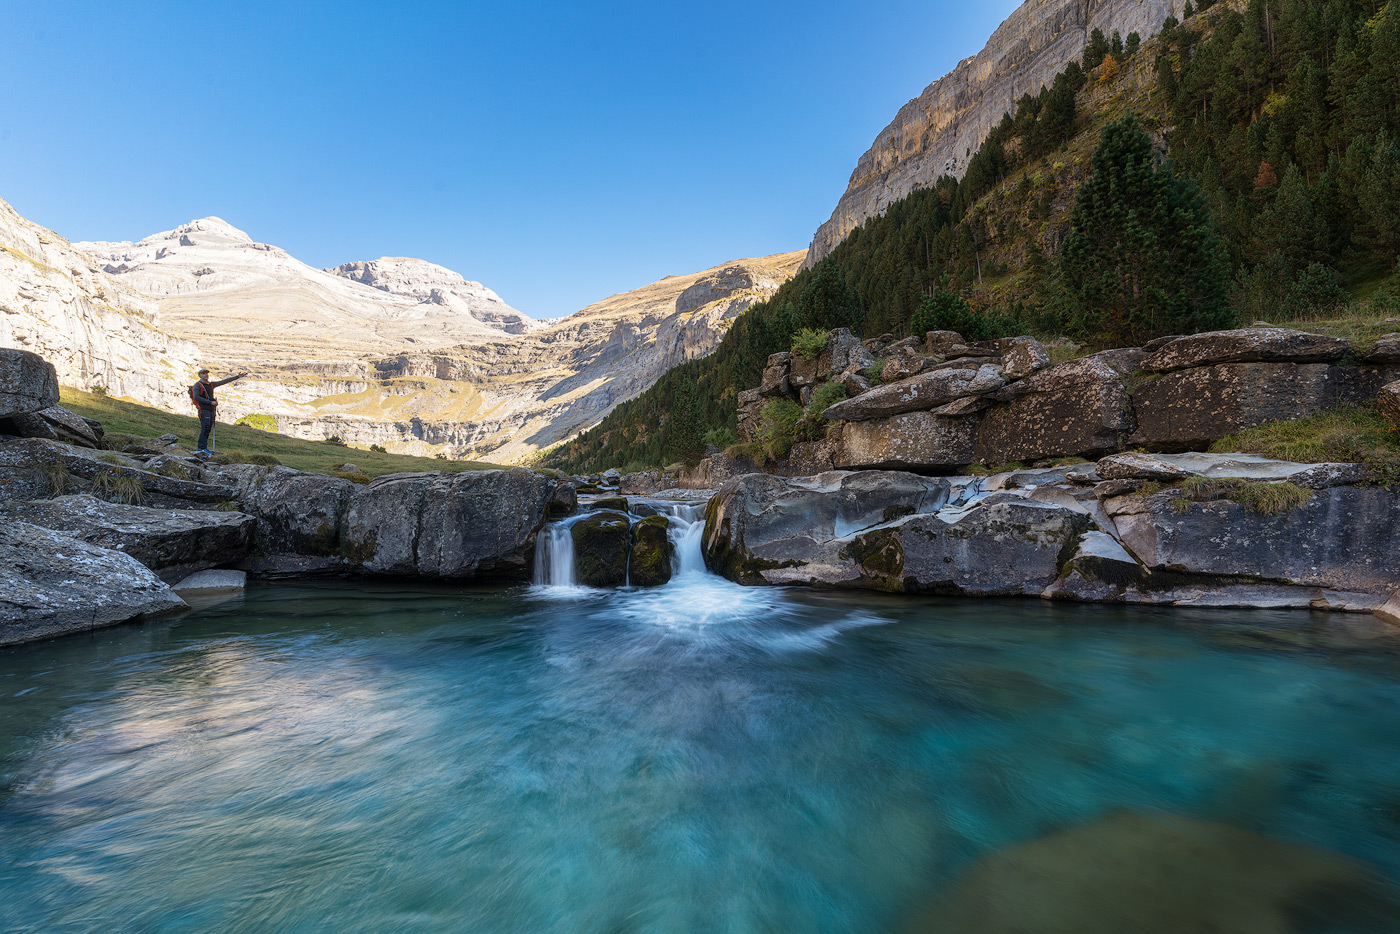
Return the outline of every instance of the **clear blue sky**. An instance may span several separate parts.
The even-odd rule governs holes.
[[[732,259],[803,248],[834,206],[858,157],[903,103],[982,45],[1017,2],[853,2],[561,3],[68,2],[4,3],[0,47],[7,85],[0,97],[0,194],[22,214],[72,239],[136,239],[204,215],[217,215],[317,267],[387,255],[421,256],[485,283],[522,311],[541,318],[565,315],[609,294]]]

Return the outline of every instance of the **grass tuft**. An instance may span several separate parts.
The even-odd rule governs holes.
[[[74,485],[73,476],[67,467],[60,463],[43,464],[42,468],[50,488],[50,497],[58,497],[64,495],[72,489]]]
[[[1312,491],[1289,482],[1274,482],[1227,478],[1192,477],[1181,483],[1182,499],[1172,501],[1172,508],[1180,514],[1185,511],[1177,508],[1177,502],[1206,502],[1224,500],[1235,502],[1261,515],[1278,516],[1304,505],[1311,499]]]
[[[94,478],[93,487],[94,494],[100,498],[112,502],[130,505],[140,505],[144,495],[144,489],[137,477],[104,471]]]

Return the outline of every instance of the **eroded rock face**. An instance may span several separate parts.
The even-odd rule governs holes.
[[[353,492],[345,516],[345,555],[368,573],[429,578],[462,578],[488,573],[524,573],[527,569],[526,556],[544,522],[555,485],[551,479],[523,468],[509,470],[405,474],[381,477]]]
[[[995,391],[1005,384],[999,368],[989,365],[971,369],[939,369],[875,388],[860,396],[834,404],[822,413],[827,419],[856,421],[888,417],[914,411],[931,409],[961,398]]]
[[[596,587],[619,587],[627,583],[628,559],[631,537],[630,520],[624,512],[602,511],[577,521],[570,530],[574,544],[576,577],[581,585]]]
[[[1202,333],[1174,338],[1154,350],[1142,363],[1142,369],[1154,373],[1164,373],[1188,368],[1230,363],[1255,362],[1281,362],[1302,363],[1334,362],[1347,354],[1348,346],[1342,339],[1285,328],[1247,328],[1234,330]]]
[[[1383,386],[1377,396],[1377,404],[1382,415],[1400,429],[1400,380]]]
[[[1140,384],[1134,389],[1133,400],[1138,429],[1132,436],[1131,443],[1162,451],[1180,451],[1203,448],[1221,437],[1274,420],[1295,419],[1360,399],[1365,390],[1357,384],[1360,375],[1355,368],[1336,367],[1325,363],[1260,363],[1224,363],[1174,371]]]
[[[1109,352],[1066,362],[1040,371],[1007,387],[1008,404],[989,409],[981,424],[977,442],[977,461],[990,464],[1064,456],[1092,456],[1120,450],[1133,428],[1133,411],[1125,380],[1133,361],[1119,352]]]
[[[130,555],[90,545],[70,535],[22,522],[0,521],[0,645],[8,645],[98,628],[138,618],[153,616],[184,608],[185,604],[160,578]]]
[[[59,389],[55,367],[36,354],[9,347],[0,347],[0,419],[36,412],[59,404]]]
[[[344,550],[344,516],[355,484],[340,478],[302,473],[290,468],[231,465],[220,469],[220,476],[236,488],[236,500],[242,510],[256,517],[255,549],[260,558],[287,556],[333,558],[338,566]]]
[[[976,457],[978,426],[976,418],[945,417],[922,411],[902,414],[887,418],[848,422],[843,426],[833,464],[838,469],[863,469],[908,470],[916,472],[950,472],[973,463]]]
[[[8,421],[15,434],[24,437],[45,439],[88,448],[101,448],[104,433],[99,423],[79,416],[59,406],[55,405],[37,411],[12,415]]]
[[[68,534],[89,546],[122,552],[131,556],[169,583],[177,582],[197,570],[235,564],[248,557],[255,519],[242,513],[205,510],[160,509],[104,502],[89,495],[71,495],[45,501],[8,503],[0,512],[0,521],[19,521]]]

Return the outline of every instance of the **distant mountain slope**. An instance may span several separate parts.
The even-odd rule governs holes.
[[[446,268],[420,259],[400,257],[382,257],[376,261],[347,263],[324,271],[421,304],[437,305],[472,317],[492,327],[511,334],[525,333],[536,325],[529,317],[507,305],[497,294],[479,282],[466,280],[459,274]]]
[[[208,217],[132,242],[85,242],[74,245],[92,254],[109,274],[159,300],[162,319],[183,336],[196,341],[205,352],[234,366],[278,365],[291,357],[323,358],[379,352],[413,345],[437,347],[489,340],[518,329],[528,320],[485,287],[456,278],[460,289],[442,289],[440,302],[377,287],[304,264],[277,247],[253,241],[247,234],[217,217]],[[420,261],[412,261],[450,277],[456,274]]]
[[[0,199],[0,346],[17,347],[42,355],[56,366],[61,383],[86,389],[99,385],[110,393],[182,412],[190,407],[183,388],[195,379],[198,351],[194,344],[176,338],[160,328],[156,302],[103,271],[99,263],[57,234],[21,217],[9,204]]]
[[[1156,34],[1167,15],[1181,15],[1184,0],[1026,0],[993,34],[981,52],[965,60],[902,107],[857,164],[831,218],[816,231],[803,267],[812,267],[863,221],[878,215],[917,188],[931,188],[941,175],[961,176],[984,139],[1025,94],[1035,95],[1085,49],[1094,28],[1108,35],[1115,29],[1125,36],[1136,30],[1144,38]]]

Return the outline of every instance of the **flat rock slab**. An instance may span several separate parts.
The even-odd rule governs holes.
[[[22,522],[0,520],[0,645],[9,645],[93,629],[185,608],[185,603],[156,575],[130,555],[90,545],[71,535]]]
[[[216,569],[199,571],[186,577],[173,586],[172,590],[183,598],[192,595],[211,595],[243,592],[246,587],[247,574],[242,570]]]
[[[865,420],[936,408],[960,398],[994,391],[1006,384],[998,367],[983,366],[976,369],[953,369],[935,370],[875,388],[857,397],[836,403],[824,411],[823,416],[832,420]]]
[[[0,507],[0,516],[67,533],[88,545],[127,553],[167,581],[177,581],[200,569],[238,563],[248,557],[255,521],[252,517],[241,513],[206,510],[161,509],[110,503],[81,493],[45,501],[12,502]]]
[[[36,471],[61,468],[86,486],[100,475],[134,478],[141,486],[144,495],[161,505],[198,504],[215,504],[233,500],[236,492],[232,487],[170,477],[129,466],[133,461],[111,452],[98,452],[49,440],[29,438],[0,444],[0,474],[33,475]]]
[[[1364,363],[1383,364],[1400,363],[1400,333],[1391,333],[1381,337],[1359,356]]]
[[[59,404],[59,389],[55,367],[39,356],[29,352],[13,348],[0,348],[0,420],[13,415],[39,411]]]
[[[40,438],[88,448],[100,448],[103,431],[87,420],[59,406],[55,405],[38,411],[12,415],[9,420],[16,433],[23,437]]]
[[[1256,362],[1280,362],[1303,363],[1333,362],[1342,358],[1350,348],[1342,339],[1290,329],[1269,327],[1210,332],[1176,338],[1156,349],[1142,362],[1142,369],[1156,374],[1194,367],[1227,363]]]
[[[1127,453],[1108,456],[1098,461],[1096,473],[1105,480],[1140,480],[1170,483],[1193,477],[1274,481],[1289,481],[1309,488],[1318,489],[1362,483],[1368,478],[1365,465],[1342,463],[1308,464],[1276,460],[1256,455],[1240,453],[1211,453],[1153,454]]]
[[[847,422],[842,428],[833,464],[838,469],[910,470],[917,472],[945,472],[974,462],[978,420],[970,418],[944,417],[920,410],[886,418]]]

